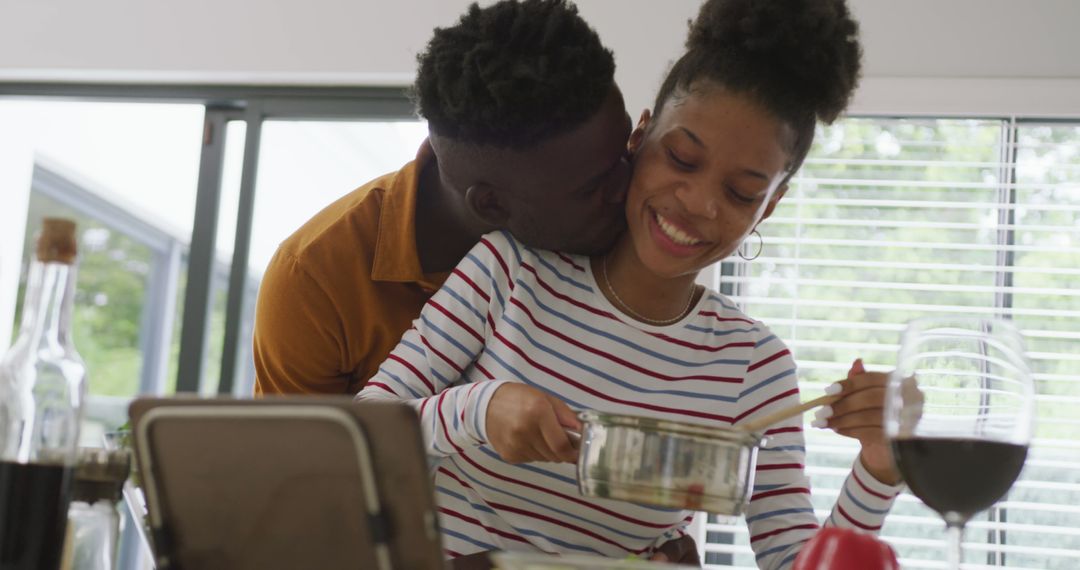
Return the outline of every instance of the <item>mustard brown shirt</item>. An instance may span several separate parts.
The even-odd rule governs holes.
[[[323,209],[281,244],[264,274],[258,297],[254,332],[255,394],[319,393],[324,394],[355,394],[376,371],[412,323],[429,297],[440,287],[449,273],[423,274],[416,247],[415,215],[420,173],[433,156],[430,146],[425,140],[414,161],[355,190]]]

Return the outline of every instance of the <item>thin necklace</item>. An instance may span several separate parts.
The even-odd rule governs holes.
[[[608,277],[608,254],[605,254],[602,259],[602,275],[605,285],[622,310],[624,310],[636,319],[654,325],[670,325],[684,318],[690,310],[696,291],[696,286],[691,287],[686,306],[682,309],[678,315],[670,319],[662,320],[651,319],[640,314],[634,310],[624,301],[618,295]]]

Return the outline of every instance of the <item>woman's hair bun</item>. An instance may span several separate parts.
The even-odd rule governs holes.
[[[857,23],[852,18],[844,0],[707,0],[701,7],[699,15],[691,24],[686,46],[689,52],[697,52],[714,61],[723,61],[727,78],[746,78],[752,90],[784,90],[787,96],[811,108],[817,119],[827,123],[833,122],[846,107],[859,79],[861,55]]]

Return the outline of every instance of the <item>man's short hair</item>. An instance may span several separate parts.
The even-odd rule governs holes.
[[[576,7],[564,0],[504,0],[483,9],[473,3],[456,25],[448,28],[437,28],[425,51],[418,56],[419,70],[413,93],[420,115],[428,120],[430,130],[435,134],[472,144],[515,149],[526,148],[573,129],[598,111],[614,84],[614,57],[602,44],[596,33],[579,15]]]

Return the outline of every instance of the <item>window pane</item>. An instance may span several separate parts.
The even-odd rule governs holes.
[[[203,115],[202,106],[188,105],[0,101],[0,146],[6,158],[0,165],[5,204],[19,205],[1,214],[0,244],[0,305],[14,308],[21,299],[21,285],[42,215],[64,215],[78,220],[81,255],[74,329],[76,346],[86,361],[91,396],[130,396],[143,391],[159,391],[164,386],[175,308],[172,300],[183,279],[183,260],[192,227]],[[8,245],[19,244],[13,257]],[[4,323],[5,335],[12,325]]]
[[[727,286],[749,314],[762,320],[790,345],[798,361],[804,401],[819,395],[826,384],[843,377],[854,358],[861,356],[872,370],[893,368],[900,332],[908,320],[928,314],[956,313],[1013,318],[1025,337],[1038,384],[1038,426],[1023,474],[1006,499],[971,522],[964,540],[969,563],[1022,568],[1076,568],[1080,560],[1080,422],[1074,415],[1080,400],[1080,192],[1080,126],[1021,124],[1012,135],[1012,122],[984,120],[935,120],[847,119],[820,130],[809,158],[771,218],[759,228],[765,243],[761,256],[749,264],[736,259],[714,269],[706,283]],[[911,495],[901,495],[888,518],[882,535],[897,548],[904,568],[937,568],[945,551],[942,520]],[[857,452],[857,443],[822,430],[807,429],[807,471],[813,481],[813,501],[820,520],[826,516]],[[753,568],[744,522],[709,521],[704,538],[735,542],[734,565]],[[734,549],[718,543],[712,550],[718,555]]]

